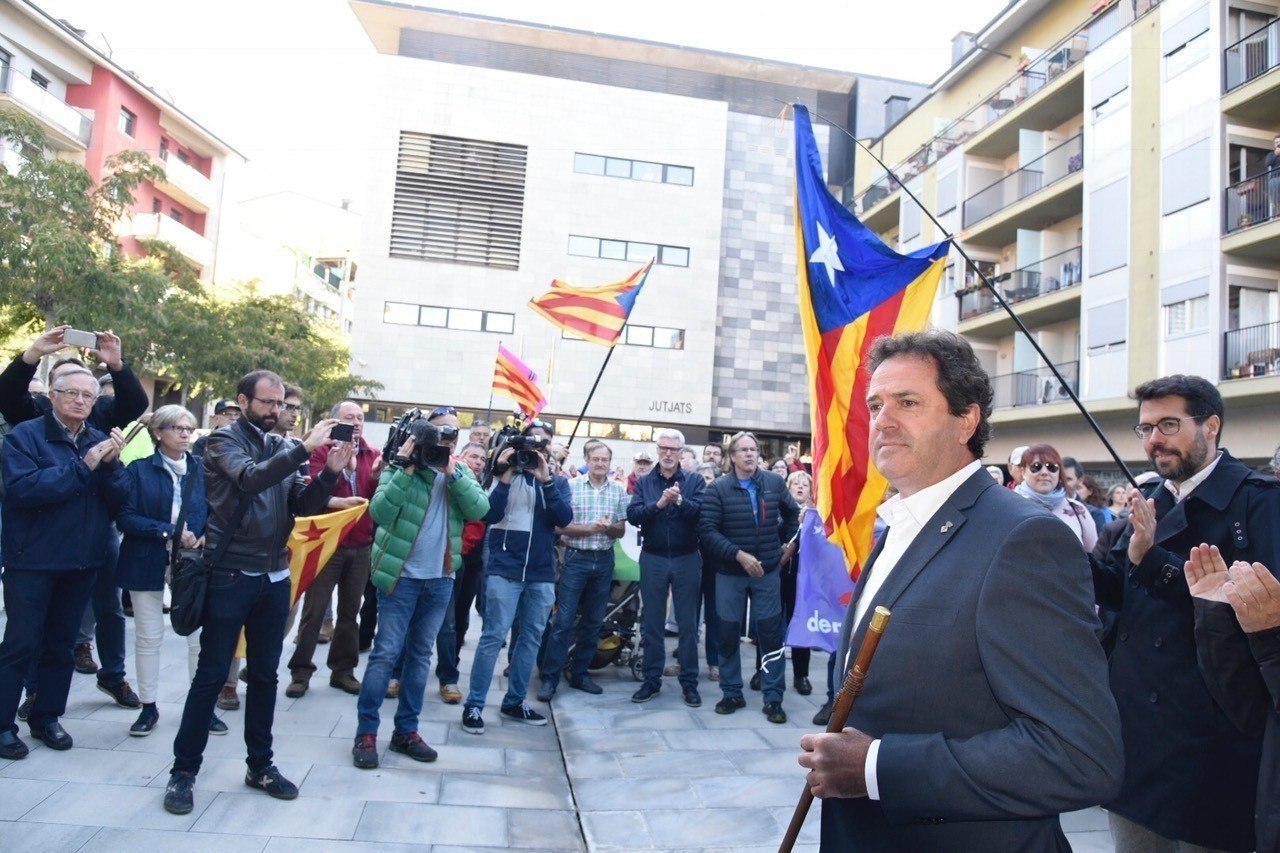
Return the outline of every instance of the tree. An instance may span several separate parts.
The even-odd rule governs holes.
[[[123,151],[107,160],[105,178],[95,186],[92,176],[76,162],[45,157],[46,137],[37,122],[17,112],[0,109],[0,134],[24,159],[16,173],[0,167],[0,296],[0,336],[27,335],[62,321],[81,328],[114,329],[123,336],[131,333],[133,324],[154,325],[158,308],[172,285],[154,265],[129,263],[121,257],[112,229],[133,203],[133,192],[142,181],[162,178],[163,170],[141,151]]]

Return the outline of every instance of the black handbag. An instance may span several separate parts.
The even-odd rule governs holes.
[[[201,551],[180,548],[179,544],[188,506],[189,492],[183,501],[178,520],[175,524],[172,548],[170,580],[170,622],[175,633],[181,636],[190,636],[202,626],[205,601],[211,572],[222,559],[252,500],[252,494],[243,494],[237,505],[227,529],[227,535],[207,560]]]

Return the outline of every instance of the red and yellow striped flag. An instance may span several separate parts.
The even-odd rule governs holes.
[[[550,291],[530,300],[529,306],[553,324],[588,341],[611,347],[616,343],[655,260],[651,260],[624,281],[593,288],[578,288],[559,280],[553,280]]]
[[[805,341],[809,379],[815,498],[829,538],[842,548],[850,575],[856,579],[872,548],[874,520],[888,482],[872,465],[869,456],[870,418],[865,400],[870,377],[863,363],[874,340],[882,335],[925,328],[951,245],[947,241],[903,255],[893,251],[836,200],[827,189],[807,109],[798,103],[795,107],[796,213],[800,315]]]
[[[517,357],[499,343],[493,383],[493,390],[513,398],[528,417],[533,418],[546,407],[548,403],[537,384],[537,375]]]

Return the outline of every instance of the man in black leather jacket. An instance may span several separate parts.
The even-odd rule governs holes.
[[[246,637],[249,680],[245,702],[245,737],[248,754],[246,784],[279,799],[295,799],[298,789],[272,765],[272,721],[285,622],[291,601],[286,544],[296,516],[322,513],[353,450],[350,442],[336,444],[327,437],[336,420],[321,420],[302,444],[290,445],[271,433],[284,403],[285,389],[279,375],[257,370],[240,380],[238,400],[243,415],[235,424],[211,434],[203,463],[209,512],[204,553],[210,558],[221,549],[223,553],[211,571],[203,616],[200,658],[174,745],[175,761],[163,805],[174,814],[188,814],[193,806],[192,790],[208,737],[208,724],[242,629]],[[333,444],[324,470],[307,485],[297,471],[314,449]],[[249,502],[240,522],[232,524],[240,500]]]

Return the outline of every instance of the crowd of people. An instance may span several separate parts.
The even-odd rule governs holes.
[[[377,768],[382,703],[397,703],[388,749],[428,763],[438,754],[418,733],[433,660],[440,701],[460,706],[463,732],[484,735],[486,702],[505,645],[507,688],[497,711],[504,720],[545,726],[544,706],[563,688],[603,694],[590,670],[615,582],[616,540],[638,529],[641,681],[630,700],[650,703],[674,677],[684,705],[699,709],[707,682],[719,687],[716,715],[744,710],[751,687],[768,722],[786,723],[785,641],[805,557],[795,547],[804,512],[816,512],[813,477],[797,451],[764,461],[757,436],[743,430],[698,452],[678,429],[660,428],[626,468],[605,440],[585,441],[579,462],[540,419],[522,423],[517,441],[478,421],[465,434],[453,407],[436,407],[385,457],[364,439],[364,407],[346,400],[303,433],[304,391],[267,370],[251,372],[213,410],[211,430],[196,441],[197,418],[181,405],[150,406],[114,335],[102,332],[87,358],[57,356],[41,384],[37,365],[65,349],[60,326],[41,335],[0,374],[0,412],[10,430],[2,446],[1,552],[6,623],[0,650],[0,758],[26,757],[17,721],[52,750],[71,749],[74,739],[61,725],[73,671],[90,672],[115,704],[139,710],[129,734],[144,738],[163,726],[157,706],[168,569],[181,553],[199,551],[210,568],[200,629],[187,638],[188,684],[163,808],[189,814],[208,737],[228,731],[218,713],[243,709],[248,786],[286,800],[299,791],[273,764],[272,729],[284,641],[298,619],[285,696],[306,697],[325,642],[330,686],[357,697],[352,764]],[[1058,813],[1094,804],[1107,806],[1118,851],[1280,849],[1280,480],[1251,470],[1221,446],[1226,411],[1217,389],[1199,377],[1168,376],[1139,385],[1136,436],[1155,470],[1108,488],[1048,443],[1017,447],[1004,466],[981,466],[991,429],[992,388],[967,343],[952,334],[929,332],[880,339],[871,352],[870,457],[892,486],[879,510],[875,547],[858,580],[814,726],[829,723],[836,690],[878,604],[895,614],[848,729],[800,740],[810,788],[823,798],[823,846],[832,849],[1065,849]],[[286,541],[297,517],[365,507],[300,600],[293,602]],[[793,648],[791,690],[810,694],[809,650]],[[474,611],[482,622],[466,684],[458,660]],[[126,678],[125,609],[134,618],[136,694]],[[757,663],[749,678],[742,670],[742,638],[754,641]]]

